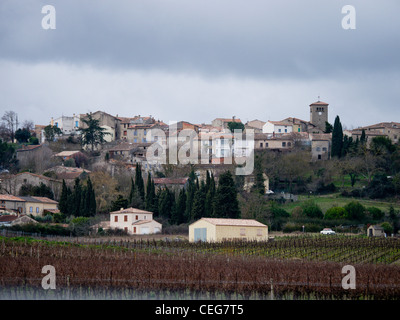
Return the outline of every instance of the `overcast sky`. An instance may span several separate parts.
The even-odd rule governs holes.
[[[249,120],[281,120],[287,117],[297,117],[309,121],[309,105],[319,99],[329,103],[329,120],[332,124],[336,115],[340,116],[343,125],[349,128],[387,121],[400,121],[400,1],[396,0],[329,0],[106,0],[46,0],[0,0],[0,114],[12,109],[18,113],[20,121],[31,120],[38,124],[48,125],[51,117],[101,110],[118,116],[151,115],[165,122],[183,120],[195,123],[210,123],[214,118],[235,116],[245,122]],[[46,15],[41,12],[44,5],[53,5],[56,10],[56,30],[43,30],[41,21]],[[356,11],[356,29],[344,30],[342,24],[344,5],[352,5]]]

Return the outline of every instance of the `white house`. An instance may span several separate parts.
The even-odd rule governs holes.
[[[135,208],[129,208],[125,209],[122,209],[118,211],[110,212],[110,229],[120,229],[124,230],[129,234],[133,235],[137,234],[138,235],[160,233],[162,229],[162,225],[153,219],[153,213],[148,211],[142,210]]]
[[[72,117],[64,116],[64,115],[60,117],[55,119],[51,118],[51,125],[54,126],[58,127],[62,132],[64,135],[77,134],[79,131],[80,123],[80,119],[79,115],[76,115],[74,113]]]
[[[293,126],[285,122],[277,121],[267,121],[267,122],[263,127],[263,133],[271,134],[276,134],[291,133],[293,130]]]

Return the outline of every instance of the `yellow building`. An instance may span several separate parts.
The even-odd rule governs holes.
[[[268,241],[268,226],[252,219],[234,219],[212,218],[201,218],[201,219],[189,225],[189,241],[192,242],[200,241],[215,242],[229,240]]]

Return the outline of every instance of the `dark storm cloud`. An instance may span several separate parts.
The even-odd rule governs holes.
[[[150,0],[142,1],[28,1],[16,0],[1,2],[1,19],[0,58],[28,62],[59,61],[72,64],[88,64],[96,67],[143,70],[159,70],[167,72],[192,72],[210,76],[229,74],[252,77],[269,77],[307,78],[335,76],[339,77],[350,73],[391,72],[399,70],[400,20],[396,18],[400,8],[399,2],[387,0],[381,2],[356,0],[350,1],[357,11],[357,30],[343,30],[341,26],[343,1],[295,0],[253,1],[223,0],[215,1],[202,0],[176,1],[171,0],[161,1]],[[51,3],[56,8],[57,29],[44,31],[41,27],[41,6]]]

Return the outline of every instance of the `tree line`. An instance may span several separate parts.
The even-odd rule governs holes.
[[[199,181],[193,170],[190,172],[186,186],[178,191],[172,189],[165,186],[156,189],[152,176],[148,172],[146,187],[142,175],[141,165],[137,164],[136,168],[135,179],[131,178],[131,186],[129,196],[125,197],[119,194],[116,200],[112,202],[110,211],[116,211],[122,208],[133,207],[153,212],[153,216],[166,219],[172,224],[190,223],[203,217],[234,218],[240,218],[240,213],[239,204],[237,198],[237,191],[234,179],[230,171],[226,171],[220,175],[217,183],[212,173],[207,170],[205,181]]]
[[[82,181],[78,178],[75,179],[74,187],[72,189],[66,185],[65,181],[63,178],[62,190],[58,206],[60,211],[66,216],[85,217],[92,217],[96,215],[96,203],[95,194],[92,183],[90,177],[87,178],[86,185],[82,184]]]

